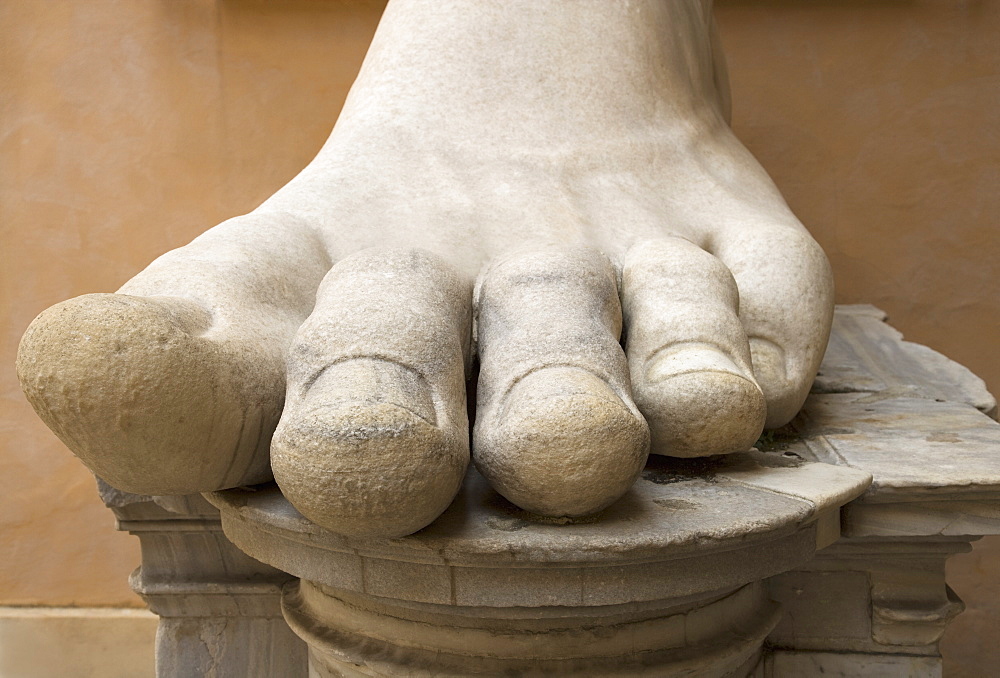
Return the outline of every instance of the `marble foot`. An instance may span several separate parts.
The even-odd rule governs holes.
[[[747,451],[764,428],[786,424],[804,402],[827,340],[833,308],[832,276],[826,257],[728,124],[728,85],[710,2],[700,0],[618,2],[434,0],[394,0],[388,3],[366,59],[329,138],[310,165],[250,214],[229,220],[155,261],[113,295],[90,295],[55,306],[32,322],[19,347],[18,372],[25,394],[43,421],[97,474],[123,490],[152,495],[201,493],[274,480],[303,515],[333,531],[356,537],[400,537],[434,522],[455,495],[471,456],[500,493],[523,509],[561,519],[596,513],[624,497],[649,454],[698,457]],[[466,382],[480,368],[475,422],[468,418]]]

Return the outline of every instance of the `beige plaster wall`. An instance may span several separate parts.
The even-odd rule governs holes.
[[[112,516],[97,501],[91,478],[32,414],[20,394],[11,368],[18,338],[35,314],[50,304],[81,293],[113,290],[156,256],[225,218],[251,209],[305,164],[329,132],[385,2],[356,0],[25,0],[0,4],[0,444],[0,472],[6,481],[0,500],[0,605],[137,605],[125,582],[139,555],[133,538],[113,532]],[[793,208],[822,243],[834,264],[840,302],[870,302],[885,308],[910,339],[931,345],[971,367],[1000,391],[1000,363],[993,358],[1000,333],[1000,238],[994,237],[1000,206],[1000,49],[1000,0],[721,0],[717,11],[732,71],[736,130],[775,178]],[[1000,547],[954,561],[955,584],[976,609],[969,619],[1000,621],[996,581],[1000,581]],[[968,627],[948,641],[956,656],[998,652]]]
[[[995,360],[1000,333],[1000,130],[997,116],[1000,109],[1000,2],[989,0],[721,0],[717,13],[730,66],[736,131],[769,171],[793,209],[827,251],[835,271],[839,303],[870,302],[883,308],[909,339],[929,345],[964,364],[986,379],[994,392],[1000,391],[1000,361]]]

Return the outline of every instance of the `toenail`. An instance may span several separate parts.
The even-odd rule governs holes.
[[[611,405],[630,409],[621,395],[605,380],[585,369],[579,367],[566,365],[550,365],[534,370],[515,381],[503,399],[504,417],[515,401],[525,398],[532,401],[543,402],[553,398],[577,398],[582,396],[593,402],[606,402]]]
[[[683,374],[707,372],[718,372],[730,374],[754,381],[753,377],[735,363],[733,359],[716,346],[701,342],[684,342],[659,349],[648,359],[645,377],[648,383],[657,383]]]
[[[628,490],[643,467],[649,449],[649,430],[641,415],[608,382],[586,369],[568,365],[551,365],[528,373],[508,392],[495,420],[477,423],[476,464],[500,493],[525,510],[549,516],[579,516],[591,514],[608,506]]]
[[[391,405],[407,410],[433,426],[437,426],[437,417],[430,387],[425,378],[413,369],[394,361],[370,357],[361,357],[340,361],[328,366],[306,383],[304,390],[310,405],[325,406],[334,403],[342,403]]]

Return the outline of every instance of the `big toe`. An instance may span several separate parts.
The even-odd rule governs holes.
[[[213,490],[269,479],[267,441],[277,422],[283,390],[281,367],[251,346],[205,336],[213,324],[211,314],[193,301],[172,297],[142,297],[114,294],[93,294],[72,299],[48,309],[32,322],[20,344],[16,368],[26,397],[46,424],[98,475],[119,489],[146,494],[179,494]]]

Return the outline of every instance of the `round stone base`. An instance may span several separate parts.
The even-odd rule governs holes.
[[[765,595],[762,580],[810,561],[817,549],[838,539],[840,506],[862,493],[871,476],[851,469],[804,463],[796,457],[748,453],[694,461],[651,459],[638,482],[618,503],[588,519],[555,521],[533,516],[509,504],[473,470],[450,508],[429,527],[401,539],[349,538],[321,528],[304,518],[274,486],[213,493],[227,537],[247,554],[302,579],[284,591],[283,612],[292,629],[309,644],[312,676],[736,676],[747,675],[756,666],[765,637],[777,621],[778,611]]]
[[[528,608],[464,607],[391,601],[355,594],[304,581],[286,587],[282,607],[289,625],[310,647],[311,676],[326,678],[349,676],[579,676],[745,676],[756,666],[764,639],[778,621],[778,607],[767,597],[761,581],[725,592],[664,601],[607,606]]]

